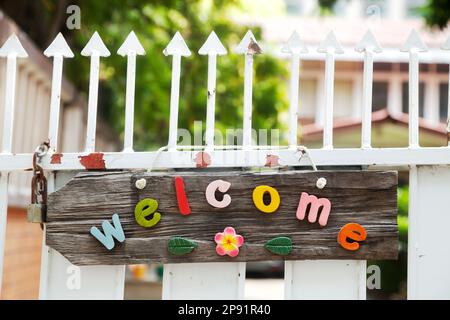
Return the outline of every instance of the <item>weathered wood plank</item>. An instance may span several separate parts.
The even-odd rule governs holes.
[[[116,172],[87,172],[78,175],[60,190],[50,195],[48,201],[47,228],[47,244],[66,256],[72,263],[80,265],[99,264],[127,264],[157,262],[169,263],[190,262],[205,262],[319,259],[396,259],[398,238],[396,215],[397,211],[397,173],[390,171],[291,171],[275,173],[213,172],[178,172],[174,173]],[[325,227],[296,219],[296,212],[301,192],[328,198],[332,204],[331,214]],[[113,213],[119,214],[126,237],[125,243],[116,243],[114,250],[108,251],[88,232],[92,226],[100,227],[103,220],[110,220]],[[218,256],[215,251],[214,235],[232,225],[246,240],[237,257]],[[339,229],[347,223],[358,223],[364,226],[368,236],[357,251],[346,251],[336,242]],[[281,204],[275,213],[262,213],[256,209],[252,199],[253,189],[259,185],[268,185],[276,188],[281,198]],[[158,211],[162,216],[160,222],[152,228],[143,228],[134,219],[134,207],[143,198],[155,198],[159,203]],[[211,206],[206,202],[205,193],[207,185],[215,179],[230,181],[231,187],[227,192],[233,200],[228,207],[219,209]],[[177,256],[170,254],[167,249],[168,240],[175,235],[196,241],[199,247],[187,255]],[[277,236],[286,236],[292,238],[293,246],[291,254],[287,256],[277,256],[264,249],[265,242]],[[180,214],[176,198],[174,182],[174,176],[183,176],[192,214],[185,216]],[[148,185],[142,190],[135,189],[135,180],[145,178]],[[318,177],[325,177],[328,183],[323,190],[315,187]]]

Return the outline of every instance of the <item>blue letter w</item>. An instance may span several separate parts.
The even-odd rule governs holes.
[[[115,245],[113,237],[117,239],[117,241],[121,242],[125,241],[125,237],[120,221],[118,214],[114,214],[112,217],[112,222],[113,220],[114,228],[110,222],[106,220],[102,222],[102,226],[104,234],[96,227],[91,227],[90,232],[95,238],[99,241],[109,250],[113,249]]]

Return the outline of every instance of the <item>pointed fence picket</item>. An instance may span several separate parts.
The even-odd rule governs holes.
[[[212,31],[208,38],[200,49],[198,53],[201,55],[208,55],[208,69],[207,92],[207,110],[206,121],[205,142],[206,150],[211,151],[214,147],[215,114],[216,81],[217,55],[223,55],[227,54],[227,51],[218,38],[214,31]]]
[[[97,115],[98,91],[100,62],[100,57],[107,57],[111,54],[96,31],[81,52],[81,55],[90,57],[90,77],[89,86],[88,109],[88,115],[87,130],[85,152],[94,152],[95,150],[96,131]]]
[[[372,93],[373,71],[373,54],[381,52],[381,48],[373,35],[369,29],[355,49],[360,52],[364,52],[364,60],[363,83],[362,117],[362,125],[361,148],[371,148],[371,126],[372,104]]]
[[[417,148],[419,145],[419,90],[419,52],[423,52],[428,50],[425,44],[421,40],[418,34],[415,30],[412,30],[407,40],[401,49],[404,52],[409,52],[409,87],[408,91],[409,95],[409,144],[410,148]]]
[[[295,30],[285,45],[281,50],[282,52],[287,53],[291,55],[290,87],[289,112],[289,133],[288,144],[290,148],[296,148],[298,144],[297,145],[298,135],[298,117],[299,95],[299,79],[300,57],[300,53],[307,53],[308,51],[305,46],[300,39],[300,37]]]
[[[16,85],[17,62],[17,58],[26,58],[27,54],[21,44],[19,40],[15,34],[13,34],[0,49],[0,57],[6,57],[5,93],[4,112],[3,133],[1,149],[1,154],[10,154],[12,151],[12,140],[14,116]],[[1,289],[4,261],[4,251],[6,239],[7,207],[8,209],[8,183],[9,171],[5,170],[0,172],[0,248],[0,292],[1,294]]]
[[[181,73],[181,56],[187,56],[185,57],[192,55],[186,44],[184,40],[179,32],[177,32],[172,39],[168,45],[163,51],[164,55],[172,55],[172,80],[171,84],[170,107],[169,135],[168,147],[170,151],[176,150],[177,140],[178,122],[179,100],[180,81]]]
[[[134,32],[132,31],[128,36],[120,48],[119,48],[117,53],[122,56],[127,56],[126,97],[125,114],[124,147],[123,151],[133,151],[134,113],[135,77],[136,77],[136,55],[145,55],[145,51]]]
[[[325,90],[324,122],[323,145],[323,149],[333,149],[333,115],[334,93],[334,80],[335,58],[335,54],[342,54],[343,50],[334,33],[331,31],[317,49],[318,52],[325,53],[325,82],[324,86]]]
[[[322,148],[309,150],[309,154],[317,166],[355,165],[380,166],[411,166],[409,251],[408,272],[408,298],[449,298],[450,278],[446,276],[450,259],[447,253],[436,247],[433,243],[448,243],[445,229],[450,222],[442,214],[448,207],[447,187],[450,183],[450,150],[449,146],[424,148],[419,146],[418,99],[418,78],[420,53],[427,49],[414,30],[401,50],[409,53],[409,148],[371,148],[371,104],[374,54],[382,50],[369,30],[355,49],[364,55],[364,64],[362,94],[362,133],[361,148],[333,149],[333,96],[335,55],[344,51],[333,32],[329,33],[317,49],[325,55],[324,87],[325,91],[324,104],[317,107],[323,110],[324,139]],[[172,74],[168,146],[157,151],[133,152],[134,95],[137,55],[144,55],[145,51],[134,33],[130,33],[117,53],[127,58],[127,79],[126,83],[124,148],[122,152],[104,152],[106,169],[194,168],[197,164],[193,160],[199,150],[206,150],[212,160],[211,167],[224,167],[264,166],[268,153],[277,155],[281,164],[291,166],[310,165],[310,160],[300,156],[297,138],[298,120],[299,72],[301,56],[309,54],[296,31],[281,50],[291,57],[289,124],[288,146],[253,146],[251,134],[253,71],[253,56],[262,52],[253,34],[248,31],[235,51],[245,58],[243,116],[243,137],[242,148],[234,146],[216,146],[214,141],[215,103],[217,56],[228,52],[213,31],[200,49],[199,54],[208,56],[206,137],[204,146],[177,146],[177,141],[181,64],[181,57],[191,56],[191,52],[178,31],[162,53],[172,56]],[[95,139],[100,58],[110,54],[98,33],[94,34],[80,54],[90,57],[90,72],[86,144],[84,153],[64,153],[60,164],[51,163],[49,156],[59,148],[57,144],[63,59],[73,57],[72,52],[60,33],[44,53],[53,59],[53,74],[49,115],[39,114],[43,120],[49,120],[50,151],[42,158],[41,166],[49,172],[49,190],[53,191],[63,186],[76,172],[84,169],[78,157],[95,151]],[[335,299],[366,299],[366,261],[328,261],[290,261],[285,264],[285,298],[292,299],[330,298]],[[163,299],[224,298],[244,299],[245,263],[198,263],[194,264],[166,264],[164,268]],[[121,266],[100,266],[80,268],[82,282],[79,290],[70,289],[67,285],[70,276],[76,269],[64,258],[43,243],[40,297],[44,299],[70,298],[123,299],[125,267]],[[29,153],[11,153],[11,148],[16,90],[15,85],[17,58],[25,58],[27,54],[16,36],[12,35],[0,49],[0,57],[6,58],[6,80],[0,164],[0,280],[2,276],[7,215],[8,173],[29,169],[32,163],[33,149],[28,141]],[[39,98],[46,89],[35,84],[30,87],[27,109],[33,112],[32,103],[35,96]],[[442,48],[450,51],[450,37]],[[432,221],[440,222],[438,227]]]
[[[247,149],[251,146],[252,142],[252,98],[253,76],[253,59],[255,54],[261,54],[261,49],[257,43],[256,39],[251,31],[249,30],[244,37],[236,49],[236,53],[243,54],[245,55],[244,84],[244,100],[243,123],[243,131],[242,144],[245,149]]]
[[[49,128],[49,138],[50,148],[56,151],[58,144],[58,133],[60,106],[61,88],[63,69],[63,58],[73,58],[74,54],[69,47],[61,33],[59,33],[55,39],[43,53],[48,57],[53,57],[53,71],[52,78],[51,101],[50,105]]]

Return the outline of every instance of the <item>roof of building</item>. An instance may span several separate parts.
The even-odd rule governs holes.
[[[18,64],[26,64],[26,67],[32,69],[36,76],[45,81],[50,83],[52,75],[52,64],[51,60],[44,56],[41,51],[28,36],[25,32],[23,32],[17,24],[2,11],[0,9],[0,44],[2,44],[8,39],[11,34],[15,33],[23,46],[28,55],[28,59],[19,59]],[[72,101],[80,98],[76,89],[72,83],[63,75],[61,88],[63,99]]]
[[[309,48],[309,53],[304,55],[305,59],[323,59],[324,55],[316,52],[316,48],[330,30],[333,30],[344,48],[345,54],[336,56],[336,60],[359,60],[363,56],[354,50],[355,45],[360,41],[366,31],[370,29],[383,49],[382,53],[375,55],[375,61],[386,61],[395,62],[407,61],[409,55],[399,50],[413,29],[417,30],[421,38],[430,50],[422,54],[420,59],[424,62],[440,62],[444,63],[450,61],[450,51],[444,51],[440,49],[450,34],[449,28],[442,31],[426,27],[422,19],[391,20],[382,18],[378,20],[368,19],[351,19],[339,17],[288,17],[262,18],[251,18],[239,20],[241,24],[260,26],[262,30],[262,39],[274,54],[279,54],[279,46],[286,41],[294,30],[298,32],[301,38]]]
[[[391,114],[386,108],[372,113],[372,132],[373,132],[385,125],[394,125],[405,130],[407,133],[409,124],[408,119],[408,114],[401,113],[399,114]],[[438,144],[445,141],[447,132],[445,123],[431,124],[420,117],[419,124],[420,132],[427,135],[427,138],[431,138],[433,142]],[[361,119],[341,118],[343,119],[335,119],[334,122],[333,132],[335,137],[347,133],[354,136],[356,131],[360,131],[361,125]],[[323,132],[323,127],[317,125],[313,123],[301,126],[301,137],[302,143],[315,142],[319,141],[321,139]],[[395,135],[390,137],[395,139]]]

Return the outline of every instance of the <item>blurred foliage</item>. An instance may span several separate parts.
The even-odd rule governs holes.
[[[0,7],[18,23],[21,28],[44,50],[58,32],[62,31],[77,56],[65,64],[66,72],[81,92],[88,92],[89,59],[79,54],[94,30],[98,30],[105,43],[112,53],[111,57],[102,59],[99,104],[99,112],[119,134],[123,137],[126,59],[115,54],[130,30],[135,30],[148,54],[143,57],[138,57],[137,64],[135,126],[135,146],[138,151],[167,144],[168,133],[171,63],[171,57],[164,57],[162,51],[176,31],[180,30],[192,52],[193,56],[182,59],[182,73],[180,99],[179,127],[188,129],[192,132],[195,120],[204,121],[206,113],[207,58],[196,54],[211,30],[215,30],[229,51],[239,42],[247,28],[232,22],[237,12],[244,12],[258,2],[252,0],[251,5],[240,0],[116,0],[102,1],[80,0],[0,0]],[[264,54],[255,57],[253,128],[278,128],[284,131],[278,117],[287,109],[286,92],[286,64],[269,55]],[[231,53],[218,59],[216,127],[223,132],[227,128],[241,128],[242,118],[244,57]],[[419,10],[428,24],[442,28],[446,25],[450,14],[450,0],[428,0],[427,4]],[[68,31],[65,25],[67,5],[76,4],[81,8],[81,30]],[[322,14],[331,14],[337,0],[319,0]],[[278,0],[273,10],[278,13],[283,8]],[[256,38],[261,38],[260,30],[253,28]]]
[[[399,240],[407,244],[408,220],[408,212],[409,190],[409,185],[403,185],[398,188],[398,220],[399,236]]]
[[[440,29],[444,29],[447,25],[450,18],[450,0],[428,0],[426,4],[418,9],[418,13],[423,16],[425,20],[427,25],[431,27],[437,27]]]
[[[140,150],[167,144],[171,73],[171,57],[166,57],[161,53],[177,29],[181,32],[193,54],[190,58],[182,58],[182,73],[180,95],[179,127],[192,131],[195,120],[203,121],[206,117],[207,57],[199,56],[197,52],[211,31],[215,31],[229,50],[239,42],[246,31],[245,27],[234,24],[226,14],[226,9],[237,2],[226,0],[210,2],[194,0],[186,1],[111,0],[107,2],[82,0],[80,4],[83,20],[83,27],[75,41],[76,51],[80,50],[95,29],[99,31],[104,41],[112,51],[119,47],[130,30],[134,30],[140,39],[147,53],[146,57],[139,57],[137,63],[135,127],[135,141],[136,149]],[[279,126],[277,115],[287,107],[285,96],[285,83],[281,81],[286,75],[285,66],[270,56],[262,55],[255,57],[254,100],[253,128],[270,128]],[[229,51],[229,55],[218,57],[216,112],[216,127],[220,129],[241,127],[242,117],[244,58]],[[103,116],[113,125],[117,132],[123,132],[126,65],[125,59],[113,53],[110,58],[103,60],[101,110]],[[70,71],[71,78],[82,87],[88,83],[89,66],[85,58],[79,58],[72,65]],[[260,39],[260,31],[253,29],[256,37]]]
[[[440,29],[444,29],[447,25],[450,18],[450,0],[427,0],[426,4],[422,6],[415,8],[416,12],[425,19],[426,24],[430,27],[436,27]],[[318,0],[321,14],[326,15],[332,14],[334,7],[338,0]]]
[[[381,270],[381,290],[383,295],[382,298],[406,299],[407,264],[407,250],[408,228],[408,209],[409,185],[400,185],[398,188],[397,198],[398,204],[398,214],[397,218],[399,235],[399,247],[398,260],[392,261],[370,261],[368,265],[374,264],[379,266]],[[373,297],[379,297],[380,293],[375,290],[373,291],[369,290],[368,295]]]
[[[337,0],[318,0],[319,5],[320,9],[320,14],[323,15],[328,15],[332,14],[334,5],[336,4]]]
[[[68,31],[64,23],[67,15],[63,6],[64,14],[58,31],[62,31],[75,54],[75,58],[67,61],[65,65],[66,74],[82,92],[88,92],[89,70],[89,59],[80,55],[81,50],[96,29],[111,52],[111,57],[101,59],[99,99],[99,112],[122,137],[123,137],[126,70],[126,58],[115,54],[130,31],[134,30],[146,51],[146,56],[138,56],[137,63],[135,118],[135,149],[140,150],[158,147],[166,144],[168,135],[172,58],[165,56],[161,53],[177,30],[181,32],[192,53],[190,57],[182,59],[180,98],[179,128],[187,128],[192,134],[195,119],[204,122],[206,117],[207,75],[207,57],[196,54],[213,29],[230,52],[225,56],[220,56],[217,61],[216,127],[220,130],[242,127],[244,57],[232,52],[248,28],[235,24],[227,13],[229,8],[234,9],[240,5],[238,0],[217,0],[213,1],[201,0],[116,0],[102,1],[78,0],[67,4],[77,4],[81,9],[81,30]],[[285,63],[267,54],[255,56],[254,69],[254,99],[253,128],[281,128],[277,116],[287,109],[286,92],[286,82],[287,71]],[[57,16],[60,3],[53,0],[39,0],[29,1],[17,0],[17,5],[10,3],[5,8],[10,12],[23,12],[41,2],[42,16]],[[54,21],[35,19],[17,21],[25,31],[32,30],[34,25],[47,22],[49,30],[54,27]],[[36,35],[43,50],[48,45],[48,41]],[[256,38],[261,39],[260,29],[252,28]]]

